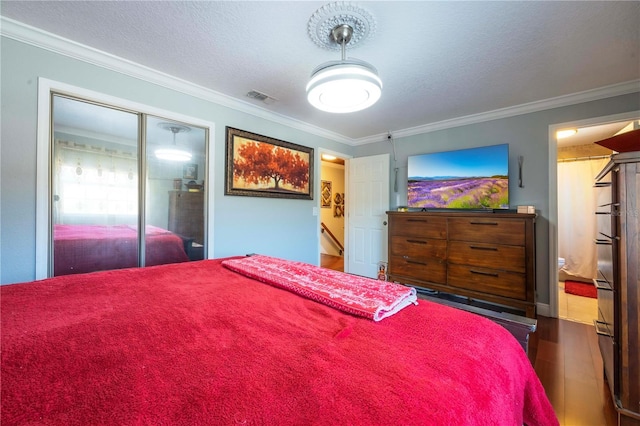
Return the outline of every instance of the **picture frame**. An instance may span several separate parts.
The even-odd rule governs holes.
[[[330,208],[332,203],[332,181],[322,180],[321,183],[321,208]]]
[[[196,164],[184,164],[183,167],[183,179],[193,180],[197,180],[198,176],[198,165]]]
[[[225,195],[300,199],[313,200],[314,152],[313,148],[307,147],[227,126],[226,131],[226,159],[225,182]]]

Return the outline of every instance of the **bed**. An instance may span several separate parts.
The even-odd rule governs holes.
[[[263,256],[237,257],[63,276],[32,282],[1,286],[1,421],[2,425],[522,425],[558,425],[555,413],[522,347],[505,328],[485,318],[447,306],[414,298],[408,287],[349,275],[301,263]]]
[[[103,226],[99,225],[69,225],[55,224],[54,229],[54,276],[83,273],[105,270],[128,268],[138,266],[138,232],[136,226],[122,225]],[[145,265],[151,266],[169,263],[183,262],[189,260],[185,250],[185,243],[183,238],[167,230],[147,224],[146,229]]]

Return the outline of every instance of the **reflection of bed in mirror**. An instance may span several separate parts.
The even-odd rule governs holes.
[[[124,225],[103,226],[99,225],[59,225],[54,226],[54,272],[55,276],[134,267],[138,266],[138,232],[136,226]],[[147,225],[145,236],[145,265],[150,266],[188,261],[184,240],[176,234],[158,227]]]

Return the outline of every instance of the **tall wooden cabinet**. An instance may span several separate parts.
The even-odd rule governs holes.
[[[181,236],[185,241],[185,249],[190,259],[195,260],[202,259],[204,255],[203,251],[204,241],[204,192],[176,191],[169,191],[169,207],[168,230]]]
[[[389,222],[389,235],[388,272],[390,280],[426,289],[434,290],[514,308],[525,313],[527,317],[535,318],[535,214],[459,212],[388,212]]]
[[[598,290],[598,319],[595,324],[604,365],[604,373],[617,409],[620,425],[640,425],[640,327],[639,323],[640,297],[640,207],[638,203],[640,192],[640,151],[613,155],[611,161],[596,177],[598,234],[595,239],[598,259],[598,277],[594,282]]]

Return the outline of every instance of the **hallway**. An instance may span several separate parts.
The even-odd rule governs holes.
[[[331,255],[322,253],[321,256],[321,265],[319,266],[326,268],[338,271],[344,272],[344,257],[340,256]]]

